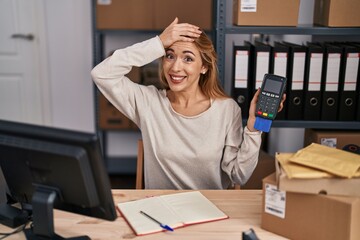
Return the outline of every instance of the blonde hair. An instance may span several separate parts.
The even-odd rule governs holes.
[[[206,96],[213,99],[220,98],[227,98],[229,97],[225,92],[220,84],[218,76],[217,59],[217,55],[211,40],[209,38],[203,31],[200,36],[201,37],[196,38],[193,42],[198,49],[200,53],[201,59],[203,64],[207,70],[205,74],[200,74],[199,84],[200,88],[205,95]],[[165,89],[169,89],[169,88],[164,72],[162,64],[164,58],[160,61],[159,68],[159,72],[160,80]]]

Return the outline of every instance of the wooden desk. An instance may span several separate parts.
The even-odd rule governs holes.
[[[165,232],[136,237],[130,228],[122,217],[118,218],[113,222],[92,218],[56,210],[54,215],[55,219],[55,229],[56,233],[64,237],[73,237],[86,234],[93,239],[103,239],[112,240],[119,239],[164,240],[175,239],[182,240],[186,239],[223,240],[231,239],[232,240],[242,240],[242,232],[253,228],[259,238],[263,240],[282,239],[287,239],[266,231],[260,228],[261,218],[262,196],[261,190],[203,190],[202,193],[230,217],[229,219],[214,222],[199,224],[177,229],[173,232]],[[152,196],[175,193],[180,191],[168,190],[113,190],[114,199],[116,203],[139,199]],[[8,239],[24,239],[23,233],[9,237]],[[0,226],[0,232],[11,231],[4,226]]]

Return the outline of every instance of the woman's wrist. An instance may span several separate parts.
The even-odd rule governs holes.
[[[249,116],[248,120],[247,121],[247,127],[249,131],[254,132],[258,131],[258,130],[254,128],[256,118],[253,116]]]

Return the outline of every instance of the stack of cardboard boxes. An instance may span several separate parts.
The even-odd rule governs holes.
[[[280,166],[278,159],[286,153],[278,153],[276,156],[276,172],[263,179],[263,192],[264,196],[263,205],[262,221],[261,225],[264,229],[291,239],[324,239],[329,240],[334,239],[346,239],[351,240],[360,239],[360,178],[341,179],[337,178],[301,179],[289,179],[285,172]],[[321,136],[326,136],[333,139],[339,139],[337,146],[340,149],[350,144],[360,144],[360,132],[342,132],[339,138],[339,131],[307,130],[305,141],[305,146],[312,142],[321,143]]]
[[[261,227],[266,230],[294,240],[299,239],[336,240],[340,239],[355,240],[360,239],[360,200],[359,196],[344,196],[317,194],[299,193],[288,191],[284,191],[278,190],[277,185],[276,175],[272,174],[263,180],[264,187],[263,188],[264,197]],[[312,183],[304,183],[302,188],[305,193],[307,188]]]

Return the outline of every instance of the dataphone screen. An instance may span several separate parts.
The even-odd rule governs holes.
[[[282,83],[282,82],[271,79],[269,79],[265,82],[264,91],[273,93],[278,94],[280,94]]]

